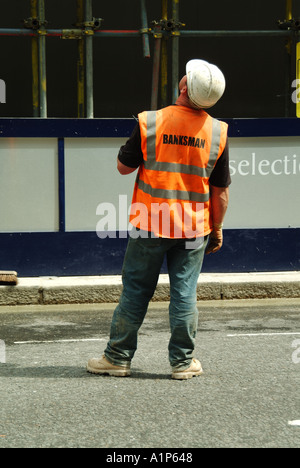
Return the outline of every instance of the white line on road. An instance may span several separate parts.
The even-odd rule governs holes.
[[[294,421],[289,421],[288,424],[292,426],[300,427],[300,420],[292,420]]]
[[[96,342],[107,341],[108,338],[92,338],[90,339],[75,339],[47,340],[43,341],[39,340],[24,341],[17,341],[13,343],[16,344],[20,344],[18,345],[27,344],[34,344],[57,343],[63,343],[86,342]],[[263,333],[241,334],[228,334],[227,337],[249,337],[272,336],[285,336],[300,335],[300,332],[284,332],[280,333]]]
[[[300,335],[300,332],[284,332],[280,333],[280,332],[278,333],[262,333],[236,334],[228,334],[227,337],[252,337],[269,336],[287,336],[296,335]]]
[[[58,340],[38,341],[34,340],[32,341],[19,341],[13,343],[15,344],[36,344],[55,343],[65,343],[84,342],[94,342],[107,341],[107,339],[101,338],[97,339],[68,339]]]

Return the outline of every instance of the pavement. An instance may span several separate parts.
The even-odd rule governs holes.
[[[18,286],[0,286],[0,306],[27,305],[76,304],[103,303],[113,303],[118,302],[122,287],[121,276],[98,276],[96,277],[54,277],[20,278]],[[198,300],[241,299],[286,298],[300,298],[300,272],[291,272],[248,273],[236,274],[201,274],[198,283]],[[169,282],[168,275],[160,275],[159,282],[153,300],[163,302],[169,300]]]
[[[168,359],[168,343],[170,336],[167,304],[163,302],[152,303],[140,331],[138,349],[132,364],[132,377],[118,378],[87,374],[85,367],[89,358],[101,355],[107,343],[114,304],[40,305],[0,307],[0,344],[2,348],[0,363],[0,448],[101,448],[97,455],[99,461],[109,462],[118,459],[126,448],[126,454],[141,454],[134,464],[143,465],[144,459],[157,463],[165,450],[171,453],[175,462],[182,453],[189,463],[199,448],[300,448],[300,299],[266,299],[199,301],[200,318],[195,354],[202,362],[204,375],[185,382],[171,380]]]

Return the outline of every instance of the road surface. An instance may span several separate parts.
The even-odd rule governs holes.
[[[203,376],[187,381],[171,381],[167,349],[169,337],[168,305],[164,303],[152,304],[139,334],[139,347],[132,365],[132,377],[124,379],[87,374],[85,367],[89,358],[101,355],[108,338],[113,305],[2,307],[0,311],[0,407],[0,448],[20,447],[47,448],[86,448],[95,447],[111,449],[165,448],[185,452],[189,449],[204,448],[300,447],[300,300],[220,301],[199,303],[200,317],[196,356],[201,360],[205,372]]]

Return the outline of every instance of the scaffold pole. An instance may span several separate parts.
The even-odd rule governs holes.
[[[175,103],[178,97],[179,69],[179,31],[175,29],[172,39],[172,103]],[[173,19],[176,25],[179,20],[179,0],[172,0],[172,9]]]
[[[39,98],[40,118],[47,118],[47,89],[46,66],[46,39],[45,16],[45,0],[38,0],[38,14],[40,23],[39,36],[39,89],[40,93]]]
[[[39,117],[39,61],[38,42],[38,38],[33,36],[31,40],[32,62],[32,93],[33,113],[33,117]],[[37,0],[31,0],[31,18],[37,18],[38,14],[37,7]]]
[[[85,46],[83,38],[78,40],[77,53],[77,114],[78,118],[85,118],[85,80],[84,57],[84,52]],[[84,20],[84,9],[83,0],[77,0],[77,24],[83,24]]]
[[[85,5],[85,20],[86,24],[85,29],[85,70],[86,92],[86,118],[93,118],[94,116],[93,88],[93,32],[92,28],[87,25],[93,20],[92,7],[92,0],[86,0]]]

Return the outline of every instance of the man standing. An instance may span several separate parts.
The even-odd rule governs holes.
[[[203,371],[200,362],[193,357],[198,321],[197,296],[197,281],[202,268],[204,254],[217,252],[222,246],[223,240],[222,227],[228,204],[230,183],[227,124],[211,117],[204,110],[214,105],[223,95],[225,88],[225,78],[217,67],[202,60],[192,60],[186,66],[187,73],[179,84],[180,95],[175,105],[156,111],[139,114],[139,122],[127,144],[120,149],[118,157],[118,170],[123,176],[139,169],[134,190],[130,221],[133,226],[123,265],[123,291],[112,320],[110,338],[103,356],[89,360],[87,370],[92,373],[119,376],[129,376],[131,363],[137,348],[138,331],[143,321],[156,288],[162,264],[166,256],[170,281],[170,318],[171,336],[169,344],[169,357],[173,379],[182,380],[201,375]]]

